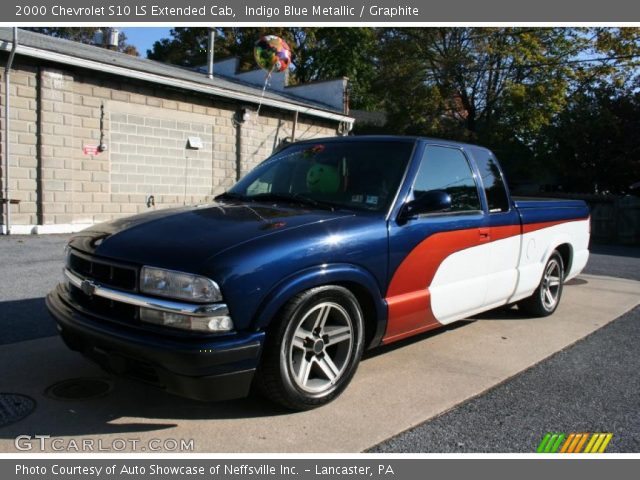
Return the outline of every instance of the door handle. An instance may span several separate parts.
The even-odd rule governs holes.
[[[490,229],[488,228],[480,228],[479,230],[479,234],[480,240],[481,242],[490,240]]]

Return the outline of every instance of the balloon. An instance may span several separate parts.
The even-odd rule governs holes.
[[[315,193],[336,193],[339,187],[340,181],[339,173],[337,168],[331,165],[319,163],[315,163],[308,171],[306,180],[309,191]]]
[[[280,37],[272,35],[262,36],[255,44],[254,49],[254,56],[257,63],[261,68],[269,72],[273,71],[282,72],[288,68],[291,62],[291,50],[287,43]]]

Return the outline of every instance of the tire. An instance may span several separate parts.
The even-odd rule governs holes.
[[[564,272],[564,266],[562,258],[558,251],[554,251],[547,262],[543,271],[543,275],[539,285],[531,297],[525,299],[518,303],[519,309],[530,316],[543,317],[553,314],[559,305],[563,290]]]
[[[324,286],[311,289],[293,297],[280,312],[267,336],[261,362],[256,375],[256,386],[259,392],[271,400],[291,410],[307,410],[321,406],[333,400],[347,387],[356,371],[362,355],[364,342],[364,322],[361,309],[355,296],[348,289],[338,286]]]

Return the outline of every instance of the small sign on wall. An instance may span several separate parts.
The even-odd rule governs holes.
[[[203,148],[203,143],[200,137],[194,136],[189,136],[187,140],[187,148],[190,149],[198,150]]]
[[[99,147],[98,145],[84,145],[83,148],[83,154],[86,155],[94,156],[98,154],[100,152]]]

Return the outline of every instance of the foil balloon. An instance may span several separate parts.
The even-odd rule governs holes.
[[[257,110],[257,116],[259,116],[266,88],[273,72],[284,72],[289,68],[291,61],[291,50],[287,43],[280,37],[273,35],[267,35],[262,37],[255,43],[254,50],[254,56],[258,65],[267,72]]]
[[[257,63],[261,68],[269,72],[275,71],[278,72],[283,72],[290,66],[291,60],[291,50],[288,44],[280,37],[273,35],[267,35],[262,37],[255,43],[254,50],[254,56]]]

